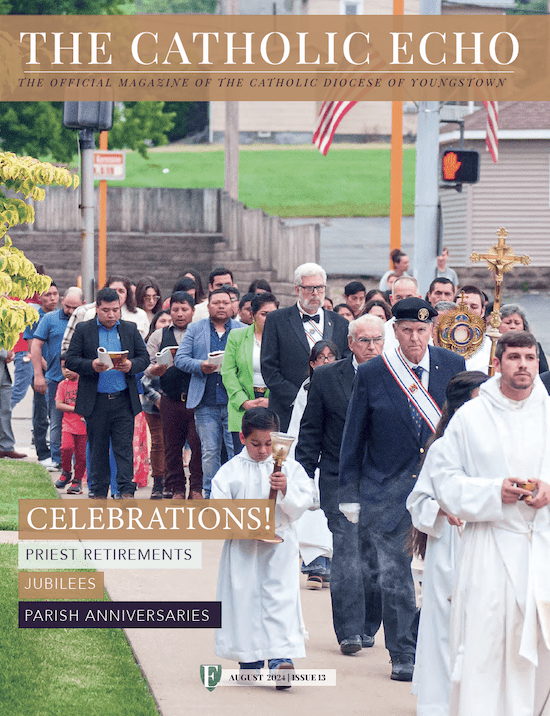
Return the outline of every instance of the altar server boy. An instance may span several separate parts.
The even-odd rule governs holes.
[[[305,630],[302,618],[300,599],[298,542],[293,524],[312,503],[311,480],[299,463],[291,459],[285,461],[281,471],[275,471],[271,442],[271,432],[279,429],[278,417],[271,409],[253,408],[244,413],[240,438],[244,446],[243,451],[220,468],[212,482],[211,499],[268,499],[271,486],[276,489],[275,530],[285,540],[277,545],[255,540],[227,540],[224,545],[218,577],[217,598],[222,604],[222,627],[216,631],[216,655],[238,661],[241,671],[262,669],[266,658],[277,688],[289,688],[293,658],[305,658]]]

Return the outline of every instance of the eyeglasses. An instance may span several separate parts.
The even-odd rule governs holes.
[[[324,285],[320,285],[316,286],[300,286],[300,287],[304,292],[304,293],[312,295],[315,292],[319,293],[323,293],[325,290],[326,286]]]
[[[383,341],[383,336],[379,336],[374,338],[370,338],[364,337],[354,338],[354,341],[365,344],[369,344],[375,345],[373,344],[378,344]]]
[[[160,297],[161,296],[154,294],[156,295],[145,294],[144,298],[147,300],[151,300],[158,301]]]
[[[327,356],[319,355],[315,360],[315,362],[321,362],[325,363],[334,362],[337,358],[332,354]]]

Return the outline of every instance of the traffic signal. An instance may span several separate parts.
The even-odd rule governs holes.
[[[81,130],[89,128],[96,131],[111,130],[113,122],[113,101],[85,101],[81,102],[65,101],[63,109],[63,125],[68,128]]]
[[[448,149],[443,152],[442,159],[442,178],[445,183],[461,184],[462,183],[475,183],[479,181],[479,154],[477,151],[456,149]]]

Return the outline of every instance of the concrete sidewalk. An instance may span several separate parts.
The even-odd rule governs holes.
[[[310,591],[305,588],[305,577],[302,575],[302,604],[304,620],[309,636],[306,646],[307,658],[295,661],[297,669],[336,669],[336,687],[308,686],[295,686],[285,691],[276,691],[274,687],[220,687],[210,692],[201,684],[199,668],[201,664],[221,664],[225,668],[237,668],[237,664],[218,658],[214,652],[214,630],[192,629],[125,629],[137,661],[147,679],[162,716],[177,716],[200,713],[204,716],[256,716],[263,712],[305,716],[309,713],[372,716],[414,716],[416,699],[410,693],[410,684],[390,681],[389,655],[384,647],[382,631],[377,635],[375,647],[351,656],[341,655],[332,626],[331,603],[329,590]],[[217,574],[222,543],[217,541],[203,541],[202,570],[105,570],[105,586],[112,601],[215,601]],[[32,399],[30,390],[24,401],[15,409],[13,422],[18,448],[29,454],[29,461],[37,460],[31,444],[30,421]],[[138,497],[149,498],[151,487],[146,487],[137,493]],[[14,540],[14,532],[0,535],[0,541]],[[62,494],[63,499],[83,499]],[[54,482],[60,473],[51,473]]]

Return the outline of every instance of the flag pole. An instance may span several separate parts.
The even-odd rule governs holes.
[[[392,101],[391,142],[390,177],[390,251],[401,248],[402,202],[403,168],[403,101]],[[404,16],[404,0],[393,0],[393,16]],[[390,270],[393,264],[390,259]]]

